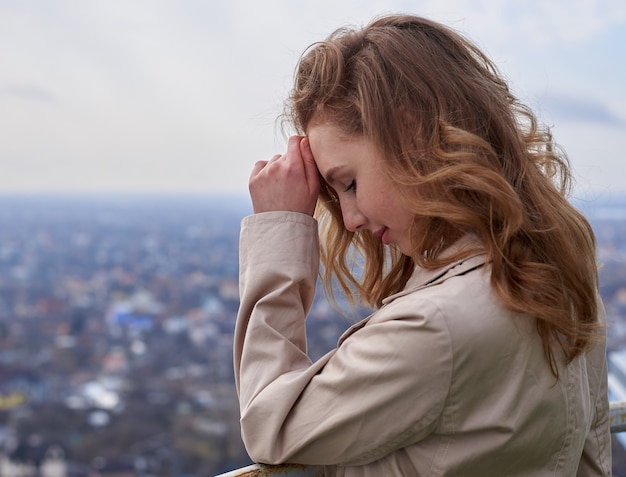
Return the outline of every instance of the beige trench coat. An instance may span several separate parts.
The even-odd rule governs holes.
[[[240,238],[240,309],[237,321],[234,348],[235,373],[240,402],[242,437],[252,459],[258,462],[325,465],[325,474],[340,476],[580,476],[611,475],[611,465],[605,349],[604,343],[560,370],[560,379],[556,381],[546,362],[533,319],[506,309],[490,288],[489,270],[482,254],[434,271],[417,270],[402,292],[387,298],[380,309],[344,333],[335,349],[313,364],[306,353],[305,318],[312,302],[319,266],[319,250],[316,220],[304,214],[273,211],[244,218]]]

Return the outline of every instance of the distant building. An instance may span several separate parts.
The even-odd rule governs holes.
[[[137,474],[135,466],[132,460],[127,458],[121,458],[113,460],[102,458],[98,458],[94,463],[93,468],[88,477],[136,477]]]
[[[626,350],[608,352],[608,382],[609,392],[612,401],[626,401]]]
[[[0,367],[0,411],[13,409],[27,403],[42,402],[46,397],[46,382],[33,372],[28,370],[10,367]]]
[[[608,352],[608,385],[609,401],[626,401],[626,350]],[[614,435],[620,442],[625,449],[626,447],[626,433],[618,433]]]
[[[66,454],[63,448],[56,444],[50,443],[46,443],[37,435],[32,435],[28,439],[18,443],[15,448],[6,453],[0,453],[0,476],[5,477],[67,477],[68,474],[67,469]]]

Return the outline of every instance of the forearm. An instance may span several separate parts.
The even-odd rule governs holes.
[[[263,389],[280,375],[311,364],[306,352],[305,318],[313,300],[319,265],[319,251],[317,239],[317,224],[310,216],[296,213],[277,212],[248,216],[242,223],[240,250],[240,304],[235,333],[234,352],[235,376],[242,409]]]

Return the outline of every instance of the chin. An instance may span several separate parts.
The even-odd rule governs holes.
[[[414,254],[413,253],[412,249],[409,248],[411,247],[404,247],[399,245],[395,245],[395,249],[396,248],[404,255],[410,257]]]

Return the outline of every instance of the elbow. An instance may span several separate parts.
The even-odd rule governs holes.
[[[241,422],[241,434],[244,445],[249,456],[255,463],[259,463],[271,465],[277,465],[285,463],[286,456],[281,451],[281,447],[278,440],[274,434],[256,423],[252,425],[242,417]]]

